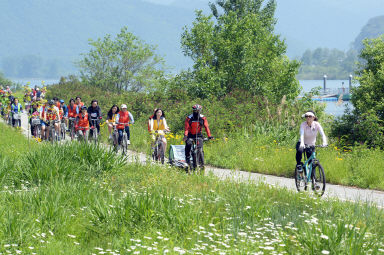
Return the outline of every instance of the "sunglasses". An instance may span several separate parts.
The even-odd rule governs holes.
[[[305,118],[310,118],[315,116],[309,115],[305,115]]]

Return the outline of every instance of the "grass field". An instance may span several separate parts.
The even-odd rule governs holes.
[[[148,164],[144,165],[137,163],[127,164],[124,158],[102,148],[93,146],[75,143],[54,147],[47,145],[34,146],[16,156],[12,153],[2,154],[0,167],[1,181],[0,204],[0,253],[7,254],[162,254],[265,254],[380,254],[384,252],[384,212],[372,206],[313,198],[283,189],[277,189],[261,184],[257,185],[227,181],[218,181],[214,176],[187,175],[177,169]],[[4,138],[14,132],[1,124],[0,147],[5,152],[8,144]],[[14,136],[14,143],[18,152],[26,140],[21,136]]]

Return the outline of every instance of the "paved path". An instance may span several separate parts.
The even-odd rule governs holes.
[[[244,182],[260,182],[260,181],[273,186],[286,188],[292,190],[296,190],[294,179],[290,178],[280,177],[256,173],[218,168],[207,166],[206,169],[206,174],[212,174],[223,180],[228,179]],[[384,209],[384,192],[380,191],[355,188],[346,186],[327,184],[324,196],[331,198],[337,198],[343,201],[361,202],[374,203],[380,208]],[[131,161],[138,160],[143,163],[147,161],[147,156],[142,153],[132,152]],[[23,133],[28,137],[27,124],[27,115],[22,113],[22,121]]]

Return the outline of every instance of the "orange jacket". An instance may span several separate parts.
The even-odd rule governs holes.
[[[127,111],[125,112],[121,111],[117,114],[119,114],[119,123],[129,123],[130,121],[129,112]],[[117,127],[117,129],[124,129],[127,124],[123,125],[125,124],[118,124]]]
[[[78,118],[78,126],[84,128],[88,129],[89,128],[89,124],[88,113],[85,113],[84,117],[82,113],[81,113],[77,116]]]
[[[68,106],[68,117],[75,118],[77,116],[77,112],[76,108],[77,110],[77,105],[75,104],[71,110],[71,105]]]

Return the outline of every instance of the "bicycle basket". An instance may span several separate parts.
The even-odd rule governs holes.
[[[40,119],[32,119],[31,123],[32,123],[33,126],[38,125],[42,124],[41,123]]]

